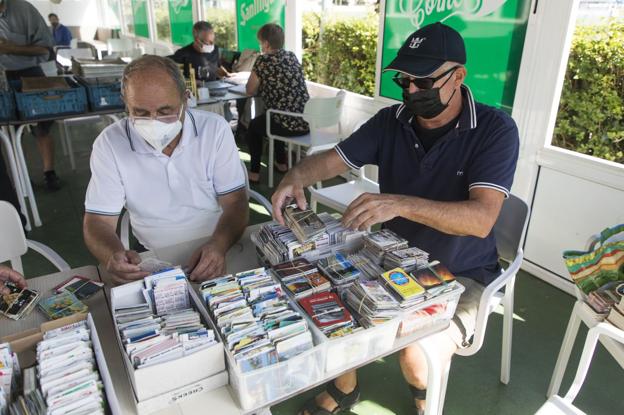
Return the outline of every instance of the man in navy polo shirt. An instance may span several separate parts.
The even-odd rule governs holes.
[[[448,26],[436,23],[424,27],[410,35],[391,64],[384,71],[396,71],[394,81],[403,89],[403,103],[382,109],[359,129],[333,149],[305,159],[284,178],[272,198],[275,218],[283,223],[281,208],[293,198],[302,209],[306,204],[303,190],[306,186],[373,163],[379,167],[380,194],[364,194],[355,199],[344,213],[343,224],[352,228],[364,229],[380,223],[409,240],[410,245],[422,248],[448,267],[466,288],[449,329],[436,336],[441,363],[448,361],[458,348],[466,347],[472,339],[480,296],[484,289],[500,272],[494,236],[492,229],[511,187],[518,155],[519,139],[515,122],[504,112],[475,102],[468,87],[464,85],[466,56],[464,43],[460,34]],[[336,409],[347,410],[359,400],[356,374],[355,370],[338,378],[305,407],[303,414],[324,414]],[[427,364],[421,351],[415,344],[400,352],[400,362],[403,373],[410,386],[418,412],[422,413],[425,407]]]

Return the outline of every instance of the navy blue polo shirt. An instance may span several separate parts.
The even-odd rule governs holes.
[[[463,107],[456,126],[437,140],[429,152],[425,151],[411,124],[413,115],[401,104],[382,109],[348,138],[335,147],[337,152],[350,167],[358,169],[367,164],[377,165],[379,169],[379,183],[381,193],[415,196],[436,201],[463,201],[469,199],[469,191],[476,187],[490,188],[504,193],[506,198],[512,185],[519,149],[519,138],[516,124],[510,116],[495,108],[475,102],[468,87],[462,86]],[[485,238],[449,235],[419,223],[396,217],[383,225],[410,241],[410,246],[416,246],[430,253],[430,258],[439,260],[454,274],[474,279],[488,285],[500,272],[493,231]]]

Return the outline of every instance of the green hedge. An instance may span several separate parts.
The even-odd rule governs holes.
[[[552,143],[557,146],[612,161],[624,164],[624,22],[608,21],[602,24],[587,26],[578,26],[574,35]]]
[[[206,20],[213,25],[215,36],[215,42],[221,49],[237,50],[236,35],[236,29],[235,10],[217,9],[214,8],[206,10],[205,15]]]
[[[378,18],[377,14],[371,14],[364,18],[351,18],[336,20],[325,17],[321,35],[320,30],[320,16],[314,12],[303,15],[303,39],[304,45],[303,66],[306,79],[369,96],[374,96],[375,66],[378,31]]]

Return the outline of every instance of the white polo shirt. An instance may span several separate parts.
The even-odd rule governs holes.
[[[181,139],[170,157],[158,152],[142,139],[129,119],[124,119],[106,128],[94,142],[90,163],[92,176],[86,192],[85,211],[96,214],[118,216],[125,205],[130,215],[130,221],[134,235],[147,248],[154,249],[212,235],[222,211],[217,198],[245,187],[245,178],[235,142],[229,125],[223,117],[204,111],[186,110]]]

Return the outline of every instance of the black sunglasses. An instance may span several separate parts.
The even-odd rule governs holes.
[[[455,71],[460,66],[454,66],[436,77],[412,78],[403,75],[398,72],[392,79],[397,85],[403,89],[408,89],[412,82],[417,88],[421,90],[426,89],[431,89],[436,82],[451,73]]]

